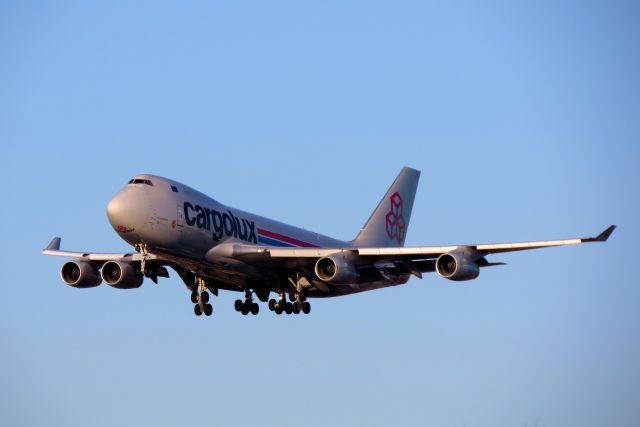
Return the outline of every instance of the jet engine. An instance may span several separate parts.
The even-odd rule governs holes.
[[[475,279],[479,276],[480,269],[477,263],[468,257],[464,252],[453,251],[439,256],[436,261],[436,270],[439,275],[444,278],[455,281],[463,281]]]
[[[61,278],[67,285],[78,288],[88,288],[95,287],[101,284],[102,280],[98,272],[91,263],[79,260],[77,261],[69,261],[62,266],[61,273]]]
[[[338,285],[348,285],[355,284],[359,281],[359,276],[354,265],[347,260],[343,254],[337,253],[319,259],[315,265],[315,273],[318,278],[327,282]]]
[[[101,271],[101,277],[107,284],[115,288],[122,289],[131,289],[140,287],[143,282],[144,277],[137,267],[131,262],[120,260],[109,261],[104,264]]]

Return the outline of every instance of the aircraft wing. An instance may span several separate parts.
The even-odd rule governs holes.
[[[95,253],[75,251],[68,251],[60,250],[61,237],[54,237],[48,246],[43,251],[43,255],[77,258],[82,258],[89,261],[103,261],[118,260],[124,258],[130,258],[131,261],[141,261],[142,257],[139,253]],[[152,254],[148,254],[145,260],[151,260],[156,259],[156,256]]]
[[[612,225],[595,237],[577,238],[555,240],[503,243],[451,245],[445,246],[395,247],[363,247],[307,248],[287,248],[271,246],[256,246],[229,242],[220,245],[210,251],[212,254],[230,257],[259,254],[266,255],[272,258],[319,258],[339,252],[349,252],[364,258],[370,258],[374,261],[434,259],[440,255],[454,250],[458,248],[468,248],[483,255],[560,246],[573,245],[592,242],[603,242],[607,240],[617,226]],[[94,253],[74,251],[60,251],[60,238],[56,236],[43,251],[44,255],[82,258],[92,261],[107,261],[130,257],[132,261],[140,261],[142,256],[138,253]],[[156,254],[147,254],[147,260],[157,259]]]
[[[407,260],[416,259],[431,259],[436,258],[440,255],[454,250],[458,248],[469,248],[482,255],[559,246],[574,245],[591,242],[603,242],[607,240],[617,226],[612,225],[595,237],[565,239],[561,240],[553,240],[507,243],[473,244],[442,246],[402,247],[369,247],[363,248],[355,247],[333,248],[285,248],[275,247],[261,248],[273,258],[317,258],[344,251],[349,252],[364,258],[370,258],[380,261],[403,259]]]

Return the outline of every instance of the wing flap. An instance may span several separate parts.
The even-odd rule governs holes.
[[[355,252],[358,251],[354,248],[347,247],[343,248],[292,248],[270,247],[263,247],[264,251],[268,253],[273,258],[321,258],[338,252],[347,251]]]
[[[495,253],[534,249],[548,247],[572,245],[583,243],[583,239],[567,239],[565,240],[557,240],[541,241],[523,242],[488,244],[484,244],[476,245],[475,247],[477,251],[485,253]]]
[[[386,248],[388,247],[372,248],[357,248],[357,253],[362,256],[403,256],[436,255],[448,252],[458,247],[459,246],[427,246],[425,247],[394,247]]]

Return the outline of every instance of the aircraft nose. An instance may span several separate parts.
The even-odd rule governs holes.
[[[122,199],[120,196],[120,192],[112,198],[109,202],[107,206],[107,216],[111,224],[115,227],[117,223],[121,222],[123,218]]]
[[[121,234],[132,233],[137,229],[141,228],[144,223],[145,203],[143,194],[135,194],[140,192],[125,188],[115,195],[109,202],[107,206],[107,216],[111,224],[116,231]]]

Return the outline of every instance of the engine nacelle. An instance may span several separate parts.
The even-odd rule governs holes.
[[[453,251],[451,252],[440,255],[436,261],[436,270],[439,275],[444,278],[455,281],[463,281],[475,279],[479,276],[480,268],[476,262],[468,258],[468,256],[463,252]]]
[[[79,260],[77,261],[70,261],[64,264],[61,269],[61,278],[67,285],[78,288],[88,288],[95,287],[101,284],[102,280],[98,272],[91,263]]]
[[[354,265],[347,260],[343,254],[337,253],[319,259],[315,265],[315,273],[318,278],[327,282],[338,285],[348,285],[355,284],[359,281],[359,276]]]
[[[101,277],[107,284],[115,288],[122,289],[131,289],[140,287],[144,278],[141,272],[130,262],[119,260],[114,261],[109,261],[104,264],[101,271]]]

